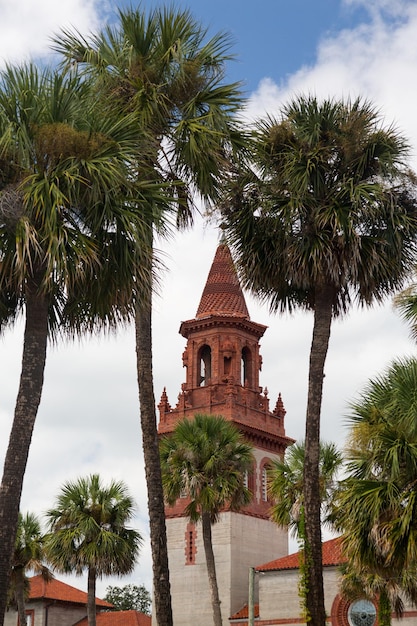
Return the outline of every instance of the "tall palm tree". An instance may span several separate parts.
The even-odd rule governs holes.
[[[133,312],[132,275],[138,274],[136,244],[140,227],[137,189],[133,199],[130,189],[132,148],[137,146],[137,132],[128,116],[121,120],[92,99],[87,83],[72,75],[28,65],[9,67],[0,75],[0,303],[0,332],[20,313],[25,312],[25,328],[20,383],[0,489],[0,624],[4,615],[11,559],[16,532],[22,487],[33,429],[41,397],[48,339],[56,340],[60,332],[69,336],[104,327],[108,328],[130,318]]]
[[[170,201],[169,211],[150,217],[145,241],[154,252],[140,260],[151,277],[156,257],[154,238],[156,232],[163,233],[172,226],[184,226],[191,221],[195,192],[207,200],[214,197],[228,152],[241,147],[241,135],[232,119],[242,100],[237,84],[224,84],[225,62],[230,59],[230,39],[223,32],[208,39],[206,30],[186,11],[173,8],[157,8],[147,13],[140,8],[119,12],[119,24],[108,28],[86,40],[80,34],[64,31],[54,39],[55,50],[62,54],[72,66],[76,64],[95,79],[101,97],[110,97],[114,107],[119,107],[120,113],[135,111],[138,116],[138,129],[147,133],[148,143],[138,145],[137,175],[139,180],[160,182]],[[156,618],[159,626],[172,626],[172,618],[163,495],[159,457],[152,366],[152,285],[151,281],[136,308],[136,346],[141,425],[148,496]]]
[[[99,476],[94,474],[84,478],[80,478],[76,481],[66,483],[57,497],[55,507],[46,513],[51,532],[46,536],[46,548],[49,560],[54,568],[61,572],[82,575],[86,570],[88,575],[88,598],[87,613],[89,626],[96,626],[96,578],[105,575],[122,575],[130,573],[136,564],[142,540],[140,533],[125,526],[133,517],[134,503],[125,484],[121,481],[111,481],[107,487],[103,485]]]
[[[259,121],[254,132],[253,168],[235,167],[226,181],[223,216],[224,226],[242,274],[243,284],[270,304],[272,311],[302,309],[313,310],[314,322],[310,354],[305,439],[304,494],[309,573],[307,604],[315,626],[325,626],[321,549],[319,460],[320,424],[324,371],[332,319],[345,313],[356,300],[361,306],[379,302],[402,285],[415,259],[417,230],[415,190],[415,176],[406,168],[407,142],[393,127],[384,128],[377,112],[368,102],[324,100],[320,102],[313,96],[299,96],[285,106],[277,118],[271,116]]]
[[[41,574],[44,580],[51,580],[52,574],[46,564],[46,558],[44,544],[44,538],[39,520],[33,513],[28,512],[24,515],[19,513],[18,525],[12,560],[12,568],[9,587],[9,604],[13,601],[17,607],[20,626],[26,626],[27,622],[25,608],[25,602],[29,589],[29,581],[27,577],[27,572],[31,571],[37,574]]]
[[[347,455],[348,461],[348,473],[336,498],[335,520],[343,535],[343,549],[348,560],[347,588],[352,577],[357,580],[370,597],[382,596],[390,610],[386,611],[385,623],[390,623],[391,607],[400,616],[403,610],[403,596],[407,597],[412,603],[417,604],[417,536],[415,522],[417,511],[417,427],[415,418],[417,407],[417,359],[394,361],[382,375],[370,381],[358,400],[352,403],[349,421],[351,427]]]
[[[163,438],[160,447],[164,491],[167,502],[172,505],[184,492],[190,500],[185,510],[191,521],[196,522],[201,520],[203,540],[212,602],[214,626],[222,626],[222,621],[213,547],[211,527],[219,518],[221,511],[226,507],[236,511],[250,501],[251,493],[244,485],[245,473],[251,468],[253,460],[252,449],[233,424],[221,416],[196,414],[193,419],[183,419],[176,424],[173,434]]]

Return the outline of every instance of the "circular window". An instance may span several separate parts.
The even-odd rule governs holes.
[[[376,609],[373,603],[367,600],[362,599],[352,603],[349,608],[348,613],[348,619],[350,626],[374,626],[376,619]]]

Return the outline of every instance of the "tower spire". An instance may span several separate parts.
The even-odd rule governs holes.
[[[249,314],[245,300],[231,255],[229,248],[223,240],[218,246],[197,311],[196,319],[202,319],[214,315],[229,316],[243,318],[249,320]]]

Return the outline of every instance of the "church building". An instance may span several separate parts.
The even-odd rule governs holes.
[[[221,242],[217,249],[195,317],[181,323],[180,332],[187,342],[181,360],[185,370],[185,378],[175,406],[171,406],[164,389],[159,405],[159,435],[171,434],[178,420],[192,417],[197,413],[221,415],[235,424],[254,448],[255,463],[247,477],[248,485],[253,494],[252,503],[239,512],[222,511],[219,522],[213,526],[213,541],[221,603],[222,618],[225,626],[229,624],[229,618],[248,602],[249,568],[288,553],[288,533],[270,520],[266,478],[268,465],[275,459],[283,457],[286,447],[294,441],[285,434],[285,411],[281,394],[277,394],[271,410],[268,390],[259,385],[259,375],[262,365],[259,342],[268,328],[251,320],[228,246]],[[166,507],[168,547],[174,623],[183,626],[211,626],[213,622],[209,587],[200,526],[190,523],[184,512],[187,502],[186,498],[178,500],[174,507]]]

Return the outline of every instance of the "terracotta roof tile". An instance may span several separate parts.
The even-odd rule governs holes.
[[[323,566],[332,566],[339,565],[345,561],[345,560],[341,553],[341,545],[340,538],[338,537],[323,543],[322,550]],[[261,565],[256,568],[257,571],[269,571],[278,570],[297,569],[299,566],[299,552],[291,554]]]
[[[30,577],[30,599],[45,599],[86,605],[87,601],[87,593],[73,587],[54,578],[50,581],[46,582],[43,580],[41,575]],[[114,606],[104,600],[96,599],[96,605],[100,607],[111,607]]]
[[[248,619],[249,615],[249,609],[247,604],[245,604],[241,609],[230,617],[231,620],[236,619]],[[255,604],[254,607],[254,617],[257,618],[259,617],[259,604]]]
[[[151,626],[151,617],[140,612],[132,610],[127,611],[111,611],[98,613],[96,617],[96,622],[97,626]],[[86,618],[76,623],[76,626],[88,626],[88,619]]]
[[[217,249],[197,311],[196,319],[201,319],[213,315],[222,315],[238,317],[249,319],[249,314],[229,248],[226,244],[220,244]]]

